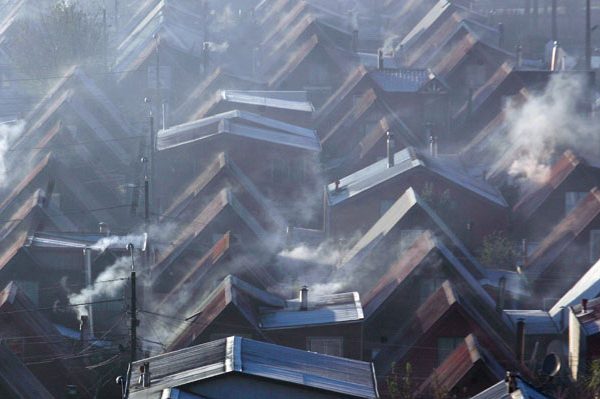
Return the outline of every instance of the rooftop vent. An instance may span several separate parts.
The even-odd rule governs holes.
[[[300,291],[300,310],[304,311],[308,310],[308,288],[307,286],[303,286]]]

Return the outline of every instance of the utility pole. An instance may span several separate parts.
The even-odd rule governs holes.
[[[137,314],[136,282],[136,276],[134,260],[134,245],[130,243],[126,248],[130,251],[131,259],[131,275],[130,279],[131,287],[131,299],[130,310],[131,314],[130,327],[130,341],[131,349],[130,347],[131,357],[130,362],[134,362],[137,358],[137,325],[138,321],[136,316]]]
[[[592,51],[591,38],[592,29],[591,24],[591,0],[586,0],[586,4],[585,29],[585,68],[586,72],[591,72],[592,69],[591,60]]]

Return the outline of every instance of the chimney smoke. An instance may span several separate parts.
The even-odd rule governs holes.
[[[388,168],[392,168],[394,165],[394,154],[395,140],[392,132],[388,130],[386,134],[387,138],[386,143],[388,166]]]
[[[308,310],[308,288],[307,286],[303,286],[300,291],[300,311],[304,311]]]

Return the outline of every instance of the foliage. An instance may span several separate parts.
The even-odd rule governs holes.
[[[59,0],[53,6],[41,13],[39,17],[25,17],[15,22],[14,29],[10,30],[9,45],[10,55],[18,68],[30,76],[41,77],[60,75],[66,68],[76,64],[90,63],[101,64],[105,61],[106,49],[106,35],[102,12],[99,8],[92,11],[82,8],[77,1]]]
[[[518,253],[513,244],[502,231],[497,231],[484,238],[483,244],[480,255],[480,260],[484,265],[507,269],[514,269],[518,257]]]
[[[389,397],[393,399],[415,399],[416,397],[414,393],[415,387],[413,386],[412,375],[412,367],[410,363],[406,363],[403,370],[400,369],[395,361],[392,365],[391,373],[386,380]]]

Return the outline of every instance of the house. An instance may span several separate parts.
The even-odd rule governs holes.
[[[363,297],[365,320],[365,350],[370,352],[370,356],[375,356],[398,330],[404,327],[414,313],[445,280],[450,280],[484,307],[494,309],[496,304],[465,265],[439,240],[432,236],[431,232],[427,231],[415,239],[409,247],[392,258],[390,262],[381,262],[381,255],[365,257],[362,261],[352,268],[346,265],[340,268],[340,276],[351,271],[362,284],[353,283],[359,290],[364,292]],[[373,268],[375,262],[380,263]]]
[[[480,243],[484,236],[498,230],[506,229],[508,221],[507,204],[498,191],[483,180],[469,176],[454,158],[430,155],[411,147],[395,153],[389,142],[388,159],[383,159],[326,186],[328,210],[327,219],[329,231],[334,236],[350,236],[358,232],[364,232],[378,220],[401,195],[410,187],[418,193],[431,192],[431,204],[439,200],[443,194],[449,200],[449,204],[442,206],[448,210],[454,200],[462,206],[454,207],[451,217],[455,217],[456,225],[451,224],[457,234],[470,235],[474,245]],[[360,220],[350,216],[361,214]]]
[[[538,300],[546,300],[550,298],[559,298],[574,284],[581,278],[584,274],[600,257],[597,244],[598,236],[596,232],[598,227],[600,210],[600,198],[597,188],[593,188],[540,242],[526,259],[523,267],[523,271],[529,280],[533,298]]]
[[[405,325],[401,328],[384,344],[374,358],[375,369],[380,380],[392,373],[392,364],[402,365],[411,363],[413,381],[424,389],[431,387],[432,381],[426,381],[436,367],[441,376],[448,367],[459,373],[461,368],[477,372],[476,379],[484,380],[489,383],[501,377],[502,370],[515,369],[514,354],[505,343],[502,333],[507,332],[507,339],[512,336],[510,331],[496,329],[501,324],[495,311],[477,303],[475,298],[469,299],[463,294],[461,289],[446,280],[419,308]],[[464,350],[465,340],[471,340],[469,336],[477,338],[477,345],[472,341],[468,343],[473,348],[478,347],[479,355],[484,357],[481,368],[473,367],[475,362],[459,365]],[[459,385],[447,386],[452,389]],[[449,366],[449,362],[454,362],[454,366]]]
[[[203,74],[207,76],[212,69],[207,60],[215,54],[209,54],[210,49],[204,46],[205,36],[203,29],[204,18],[192,7],[182,2],[174,3],[162,0],[156,3],[139,22],[117,46],[113,70],[118,71],[117,83],[121,93],[127,94],[122,100],[122,105],[132,111],[141,107],[131,108],[131,104],[141,104],[141,99],[146,97],[154,99],[153,103],[157,112],[164,103],[175,109],[186,97],[190,88],[187,82],[199,79]]]
[[[89,373],[77,358],[70,359],[67,355],[71,354],[71,349],[59,332],[45,316],[38,311],[36,306],[20,288],[17,283],[11,282],[0,292],[0,338],[7,347],[26,364],[28,368],[54,397],[62,397],[68,385],[74,385],[83,397],[92,397],[88,383]]]
[[[212,116],[159,131],[157,141],[158,159],[157,176],[163,183],[158,197],[161,204],[169,203],[173,192],[177,192],[199,173],[219,152],[227,152],[229,156],[256,186],[263,188],[264,195],[278,205],[285,204],[286,212],[285,216],[301,223],[319,223],[322,206],[322,195],[318,187],[318,172],[315,168],[316,158],[320,151],[320,147],[315,131],[251,113],[236,110]],[[179,176],[175,179],[166,176]]]
[[[170,351],[201,343],[232,334],[324,354],[356,359],[362,359],[362,324],[363,314],[360,300],[357,292],[330,294],[313,294],[307,289],[302,289],[298,298],[285,299],[249,284],[235,276],[229,275],[218,285],[196,311],[197,315],[186,324],[183,330],[174,335],[174,339],[169,345]]]
[[[377,387],[371,363],[323,355],[252,340],[241,337],[228,337],[222,339],[145,359],[132,363],[129,390],[131,399],[148,398],[160,395],[165,398],[173,398],[185,396],[191,398],[209,397],[214,398],[244,398],[259,397],[282,398],[379,398]],[[139,367],[143,368],[143,376]]]
[[[540,184],[532,186],[528,191],[524,192],[519,200],[512,208],[515,215],[515,231],[523,237],[533,242],[539,241],[553,227],[564,217],[588,194],[591,189],[600,184],[600,164],[590,162],[567,149],[553,164],[544,179]]]
[[[0,396],[8,398],[10,397],[28,399],[52,399],[53,397],[36,377],[31,372],[20,359],[11,352],[5,345],[0,343]]]

